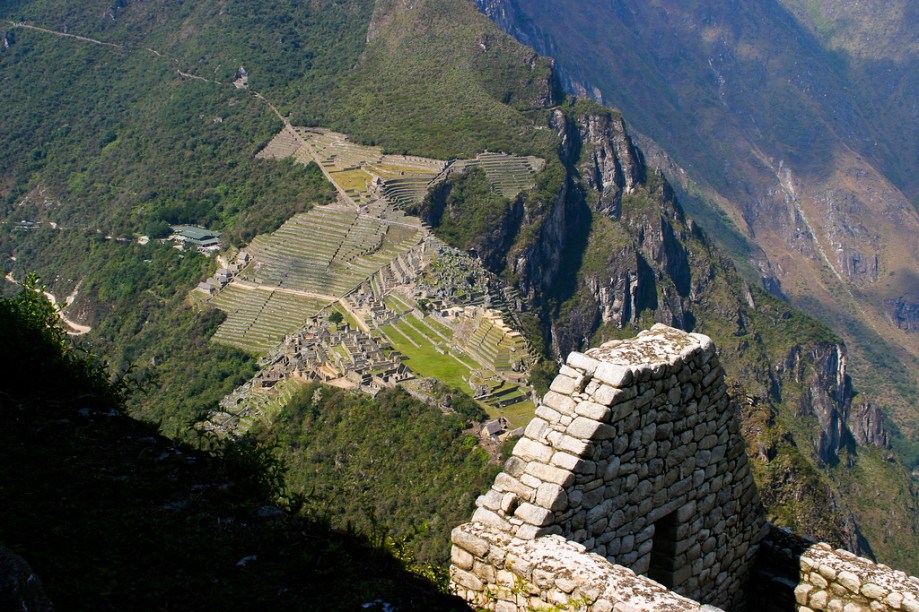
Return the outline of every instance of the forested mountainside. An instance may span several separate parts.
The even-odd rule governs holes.
[[[137,244],[137,234],[152,236],[166,224],[197,223],[222,231],[226,243],[242,247],[252,235],[274,229],[290,215],[335,197],[317,167],[254,158],[283,124],[325,126],[387,151],[454,159],[489,150],[546,159],[533,187],[510,199],[484,189],[475,172],[449,176],[416,209],[448,243],[476,250],[481,260],[521,296],[514,308],[533,347],[550,358],[661,322],[712,335],[722,351],[762,491],[775,521],[913,571],[919,545],[915,491],[907,473],[888,450],[889,435],[873,398],[855,394],[862,382],[848,378],[844,345],[829,329],[743,279],[677,202],[667,178],[646,163],[617,113],[592,102],[563,98],[550,61],[519,45],[465,1],[270,4],[241,1],[184,4],[87,2],[65,7],[54,1],[5,4],[0,79],[8,97],[2,120],[16,128],[5,140],[0,166],[5,273],[20,281],[27,271],[38,271],[58,298],[72,297],[67,316],[93,328],[83,339],[107,354],[120,369],[150,370],[160,391],[134,400],[128,410],[172,436],[194,438],[189,427],[257,369],[256,357],[209,342],[222,314],[195,308],[185,299],[189,289],[217,267],[212,258],[157,243]],[[368,436],[364,411],[380,411],[379,427],[398,427],[396,414],[413,414],[401,396],[330,403],[324,391],[294,401],[258,436],[277,441],[298,473],[290,481],[321,507],[340,507],[360,530],[370,529],[379,514],[407,518],[411,509],[386,502],[393,488],[415,486],[426,474],[403,469],[401,484],[379,479],[362,509],[349,497],[361,479],[375,480],[366,463],[341,462],[344,452],[362,458],[380,443],[417,451],[419,436]],[[454,466],[429,465],[440,474],[476,471],[484,476],[450,492],[450,503],[436,497],[414,504],[418,509],[468,506],[490,470],[453,422],[442,426],[420,418],[429,454],[443,453]],[[401,534],[417,553],[442,562],[445,542],[435,542],[454,515],[421,516]],[[335,429],[315,438],[309,428]]]
[[[914,237],[919,226],[919,198],[915,169],[919,161],[916,129],[903,129],[919,122],[916,95],[919,72],[919,13],[911,2],[827,2],[796,0],[708,5],[696,2],[614,2],[602,4],[532,0],[478,0],[480,8],[520,40],[555,58],[566,90],[598,99],[622,110],[631,126],[644,136],[643,147],[653,165],[663,167],[693,214],[734,255],[746,277],[789,299],[797,307],[827,322],[848,341],[863,387],[882,400],[904,435],[894,441],[910,463],[915,463],[916,402],[919,397],[919,338],[916,334],[919,256]]]

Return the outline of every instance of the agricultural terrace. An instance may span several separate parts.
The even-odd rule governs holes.
[[[330,303],[331,299],[312,298],[299,295],[236,282],[231,282],[212,298],[210,303],[228,314],[227,318],[219,327],[212,339],[216,342],[252,352],[263,353],[275,346],[288,334],[300,328],[309,317],[313,316]]]
[[[482,308],[467,308],[453,316],[443,316],[435,310],[424,314],[415,301],[402,293],[394,291],[382,298],[386,313],[380,319],[386,322],[379,327],[395,349],[402,353],[405,363],[421,377],[433,377],[473,395],[486,409],[491,417],[503,416],[513,423],[522,425],[531,417],[535,407],[529,397],[529,389],[522,384],[530,360],[525,341],[519,333],[505,325],[499,313]]]
[[[230,315],[214,336],[215,341],[255,352],[263,352],[274,346],[286,335],[297,331],[307,319],[353,290],[400,254],[409,250],[421,240],[418,229],[401,225],[392,225],[347,209],[332,207],[316,207],[308,212],[294,216],[273,234],[257,236],[247,249],[252,259],[236,277],[211,299],[211,303]]]
[[[492,153],[486,152],[478,155],[475,159],[458,161],[450,166],[449,171],[463,173],[467,168],[478,167],[484,170],[491,185],[505,197],[510,198],[516,197],[520,192],[533,188],[535,184],[535,175],[542,170],[545,165],[545,161],[534,156],[522,157],[513,156],[502,153]]]
[[[270,423],[280,412],[300,386],[299,382],[293,379],[279,381],[274,387],[261,389],[254,388],[250,382],[241,389],[236,390],[221,402],[222,410],[211,412],[203,425],[204,429],[215,431],[222,435],[231,434],[235,437],[240,437],[246,434],[253,425],[259,422]]]
[[[286,127],[257,155],[261,158],[277,159],[291,157],[304,164],[316,161],[329,179],[350,202],[362,208],[373,207],[381,199],[398,209],[419,205],[432,185],[446,177],[451,172],[462,172],[471,167],[482,167],[491,185],[504,196],[510,198],[535,186],[535,175],[543,169],[545,161],[534,156],[522,157],[485,151],[473,159],[448,162],[415,156],[384,154],[381,148],[353,143],[345,135],[318,128]]]
[[[350,142],[345,135],[320,129],[296,128],[296,133],[303,143],[303,147],[294,153],[295,158],[304,163],[315,160],[331,180],[355,205],[366,206],[384,194],[391,203],[418,201],[423,198],[431,182],[443,171],[446,164],[442,161],[412,156],[384,154],[380,147],[361,145]],[[375,187],[383,187],[382,194]],[[412,186],[407,189],[403,184]]]

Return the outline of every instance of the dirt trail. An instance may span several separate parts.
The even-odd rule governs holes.
[[[27,24],[24,22],[18,22],[8,21],[13,27],[17,27],[34,30],[55,35],[58,36],[71,38],[103,46],[107,46],[124,50],[125,46],[120,44],[106,42],[86,37],[57,31]]]
[[[43,292],[46,297],[56,309],[61,320],[70,329],[66,331],[68,335],[77,336],[85,334],[91,331],[91,327],[83,325],[71,320],[64,314],[63,309],[70,305],[76,297],[79,287],[79,282],[75,289],[67,298],[63,307],[59,305],[55,296],[51,293],[47,291]],[[9,272],[5,277],[6,280],[17,285],[21,285]]]

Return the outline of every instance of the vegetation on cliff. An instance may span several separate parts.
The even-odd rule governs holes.
[[[444,569],[449,558],[449,531],[470,516],[475,498],[487,490],[498,470],[459,414],[445,414],[399,390],[385,391],[376,397],[312,383],[299,391],[271,426],[255,433],[258,438],[281,449],[288,468],[287,487],[305,496],[306,515],[321,517],[334,527],[385,540],[389,538],[404,545],[418,561]]]

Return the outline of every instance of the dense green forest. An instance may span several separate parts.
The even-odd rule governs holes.
[[[258,439],[282,449],[284,459],[289,468],[288,485],[292,491],[305,495],[306,513],[326,519],[335,527],[378,537],[386,536],[404,544],[419,561],[445,567],[449,554],[449,531],[470,516],[475,498],[487,490],[498,470],[466,425],[465,419],[456,414],[445,414],[397,389],[386,391],[375,397],[313,383],[301,389],[270,427],[257,433]]]

